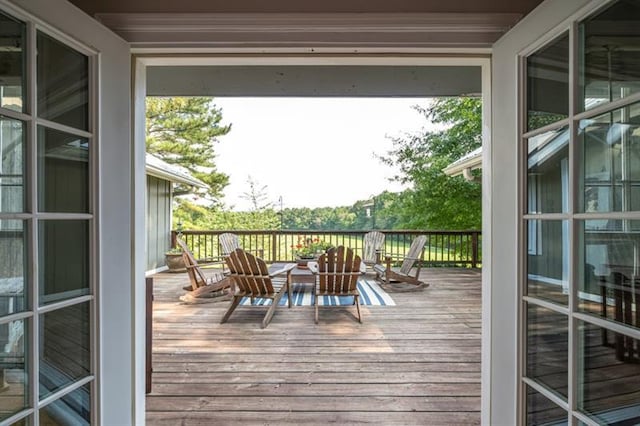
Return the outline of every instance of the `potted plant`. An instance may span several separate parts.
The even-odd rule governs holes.
[[[165,262],[168,267],[170,272],[184,272],[186,269],[182,254],[182,250],[178,247],[176,247],[171,249],[165,253]]]
[[[298,238],[298,243],[291,246],[297,263],[299,268],[306,268],[309,261],[314,261],[323,253],[333,245],[317,238],[306,238],[302,236]]]

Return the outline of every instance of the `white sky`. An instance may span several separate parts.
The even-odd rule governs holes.
[[[230,183],[225,190],[224,205],[235,210],[248,210],[249,202],[240,197],[250,189],[247,180],[250,175],[260,188],[265,185],[269,201],[279,208],[278,198],[282,197],[284,207],[305,207],[348,206],[359,200],[364,200],[385,190],[402,191],[400,184],[387,181],[394,172],[374,157],[374,153],[385,154],[392,146],[391,140],[385,136],[401,136],[406,133],[416,133],[427,125],[425,119],[411,107],[416,104],[424,106],[429,100],[414,98],[216,98],[213,103],[222,108],[223,124],[233,123],[230,133],[219,138],[220,143],[215,146],[217,169],[230,176]],[[342,184],[331,189],[321,189],[318,184],[325,177]]]

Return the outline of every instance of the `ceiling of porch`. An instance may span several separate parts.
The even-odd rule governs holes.
[[[543,0],[451,0],[447,1],[437,0],[337,0],[311,1],[289,0],[186,0],[177,2],[173,0],[71,0],[71,2],[90,15],[105,13],[291,13],[506,13],[524,16],[536,7]]]
[[[539,4],[542,0],[496,0],[492,1],[458,0],[443,1],[439,0],[329,0],[318,2],[290,0],[235,0],[189,0],[178,2],[170,0],[69,0],[131,43],[133,50],[154,47],[207,48],[311,48],[346,49],[360,48],[383,49],[489,49],[492,44]]]

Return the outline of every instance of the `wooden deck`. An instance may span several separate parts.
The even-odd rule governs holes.
[[[259,328],[266,307],[239,307],[226,324],[218,324],[229,302],[182,303],[179,299],[188,280],[186,274],[161,273],[154,276],[153,391],[147,397],[147,425],[300,424],[338,424],[459,425],[480,423],[481,276],[479,270],[465,269],[428,268],[420,274],[431,286],[421,292],[390,293],[397,306],[362,306],[363,324],[356,323],[352,307],[320,309],[320,324],[315,325],[313,307],[278,308],[267,329]]]

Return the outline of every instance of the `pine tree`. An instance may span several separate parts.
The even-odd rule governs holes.
[[[212,98],[200,97],[149,97],[146,103],[146,126],[147,136],[146,143],[147,151],[170,164],[176,164],[184,167],[190,171],[192,175],[207,184],[209,188],[203,191],[196,191],[202,196],[211,201],[219,200],[222,196],[222,191],[230,179],[227,175],[216,170],[214,145],[218,137],[226,134],[231,130],[231,125],[222,125],[222,111],[214,105]]]

